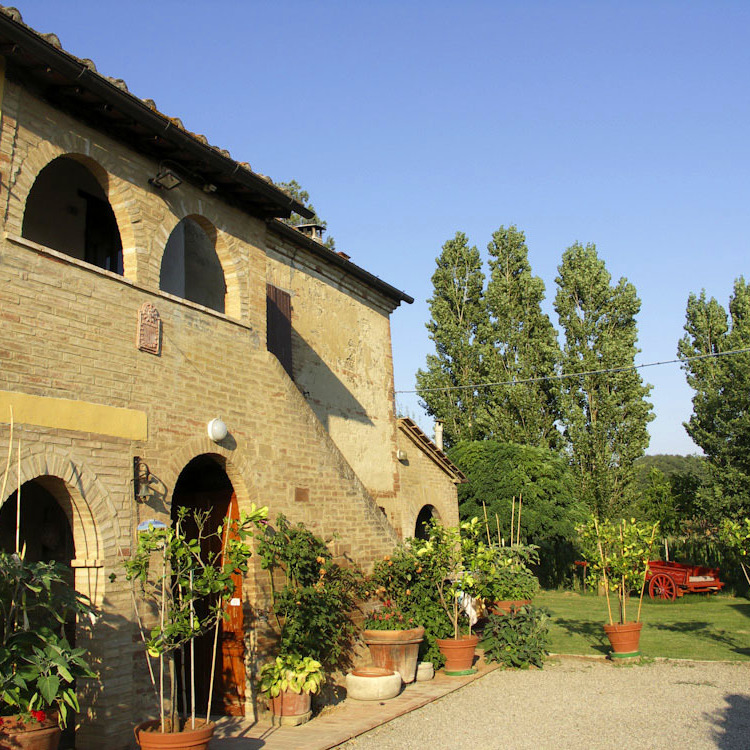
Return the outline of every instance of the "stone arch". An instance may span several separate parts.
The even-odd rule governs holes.
[[[21,236],[24,212],[29,195],[40,172],[53,161],[62,156],[76,159],[90,170],[101,186],[113,211],[120,235],[122,246],[123,276],[137,282],[139,275],[137,245],[143,243],[141,238],[135,236],[141,222],[136,211],[136,202],[131,183],[115,175],[119,166],[106,149],[94,145],[87,139],[72,133],[66,133],[61,136],[59,145],[45,140],[30,151],[18,167],[12,171],[9,188],[9,202],[6,224],[7,232]]]
[[[151,273],[158,287],[164,252],[172,232],[182,220],[188,218],[199,224],[213,242],[214,249],[222,267],[226,289],[224,314],[241,320],[248,310],[241,280],[242,263],[235,238],[212,223],[205,215],[207,207],[202,200],[191,200],[189,196],[169,197],[170,209],[158,228],[153,231],[151,249]]]
[[[16,464],[9,471],[5,497],[0,499],[0,505],[4,504],[20,484],[36,480],[53,495],[67,517],[72,530],[76,557],[73,563],[76,573],[76,589],[90,597],[95,606],[101,605],[104,597],[105,579],[103,575],[104,558],[116,556],[121,530],[116,509],[103,486],[92,471],[66,454],[48,453],[41,450],[21,459],[20,480]]]
[[[420,539],[427,539],[425,529],[427,524],[432,520],[441,520],[441,516],[437,508],[431,504],[426,504],[421,507],[414,520],[411,526],[413,530],[413,536]]]

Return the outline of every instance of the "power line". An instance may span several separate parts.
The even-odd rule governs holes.
[[[396,394],[419,393],[438,391],[449,391],[475,389],[502,386],[512,386],[554,380],[560,380],[598,374],[616,373],[658,366],[685,362],[709,358],[714,358],[731,355],[750,353],[750,348],[696,355],[688,357],[613,368],[583,371],[576,373],[565,373],[557,375],[535,377],[525,379],[457,386],[453,386],[394,391]]]

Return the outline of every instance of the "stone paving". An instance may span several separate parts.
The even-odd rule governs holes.
[[[326,710],[306,724],[296,727],[276,727],[267,722],[252,723],[239,718],[225,717],[218,720],[216,733],[210,747],[214,750],[328,750],[402,715],[406,714],[466,685],[496,669],[498,665],[486,665],[481,658],[476,665],[478,671],[474,675],[450,677],[438,672],[433,680],[413,683],[404,687],[400,695],[388,701],[356,701],[348,698],[340,704]]]

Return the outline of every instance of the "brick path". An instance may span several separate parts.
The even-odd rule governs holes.
[[[347,699],[340,704],[325,711],[306,724],[296,727],[274,727],[268,722],[251,723],[237,718],[227,717],[218,720],[216,733],[211,745],[211,750],[328,750],[359,735],[454,691],[496,669],[498,665],[487,665],[481,659],[476,665],[478,672],[474,675],[450,678],[439,671],[432,681],[418,682],[406,686],[396,698],[386,701],[358,701]]]

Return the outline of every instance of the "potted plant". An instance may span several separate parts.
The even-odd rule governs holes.
[[[477,619],[471,602],[478,595],[480,575],[478,570],[486,556],[486,548],[479,538],[480,527],[478,517],[454,527],[446,527],[437,522],[430,524],[428,539],[420,543],[414,539],[416,555],[423,565],[430,568],[442,609],[451,626],[452,638],[437,638],[437,644],[445,660],[445,674],[465,674],[473,672],[473,662],[478,636],[472,633],[472,627]],[[464,618],[467,624],[462,627]]]
[[[413,617],[401,612],[390,599],[386,599],[381,607],[369,615],[364,622],[363,639],[369,648],[374,666],[399,673],[405,684],[413,682],[416,677],[419,650],[425,631],[424,627],[418,625]]]
[[[649,559],[658,524],[649,525],[637,522],[634,518],[613,523],[607,520],[600,521],[592,516],[586,525],[578,528],[586,559],[592,561],[589,566],[589,574],[595,585],[601,580],[605,589],[610,623],[603,626],[612,647],[612,655],[619,658],[637,655],[642,625],[640,617]],[[635,620],[629,621],[627,615],[627,606],[632,592],[640,590],[638,608]],[[616,592],[619,606],[617,622],[613,616],[609,592]]]
[[[24,559],[23,551],[19,554],[0,553],[0,747],[23,748],[32,746],[38,750],[54,750],[59,742],[61,728],[67,725],[73,714],[80,710],[76,695],[76,680],[96,677],[85,660],[85,649],[72,647],[64,635],[64,627],[80,616],[93,616],[94,611],[89,601],[71,587],[69,568],[58,562],[30,562]]]
[[[489,611],[495,614],[506,614],[523,606],[530,604],[533,597],[539,590],[539,582],[529,566],[538,562],[538,548],[534,545],[518,545],[508,547],[494,546],[487,548],[479,584],[479,593]]]
[[[346,668],[350,662],[350,653],[356,629],[352,616],[364,586],[361,572],[353,565],[345,567],[336,563],[324,542],[313,534],[302,524],[290,524],[284,515],[279,515],[274,527],[268,525],[259,540],[258,551],[262,568],[268,571],[272,603],[270,622],[278,641],[276,660],[263,667],[262,674],[273,674],[282,669],[278,662],[293,670],[300,664],[319,663],[322,673]],[[273,712],[280,704],[270,700],[269,707]]]
[[[267,516],[267,508],[252,505],[249,513],[242,513],[237,521],[227,519],[215,532],[208,529],[209,512],[179,509],[177,519],[171,528],[160,522],[148,522],[140,529],[135,554],[125,563],[126,577],[137,585],[143,597],[152,605],[155,621],[148,633],[139,615],[138,620],[154,687],[157,694],[158,719],[140,723],[134,731],[141,749],[169,747],[174,750],[207,748],[215,727],[209,717],[212,698],[219,625],[225,614],[225,605],[234,593],[233,575],[246,572],[251,550],[247,542]],[[192,651],[196,637],[212,631],[215,637],[209,673],[198,677],[209,682],[209,694],[204,718],[196,718],[195,691],[196,672],[190,669],[190,717],[177,717],[177,679],[175,657],[179,648]],[[158,659],[158,681],[151,666],[150,659]],[[184,533],[187,522],[197,531],[189,537]],[[165,697],[165,667],[168,674],[169,695]],[[213,554],[205,552],[211,548],[221,550]]]
[[[318,692],[325,678],[321,663],[309,657],[298,657],[293,655],[277,656],[275,660],[263,666],[259,676],[259,690],[267,695],[274,715],[280,717],[301,717],[293,723],[302,723],[308,719],[311,711],[311,695]]]

